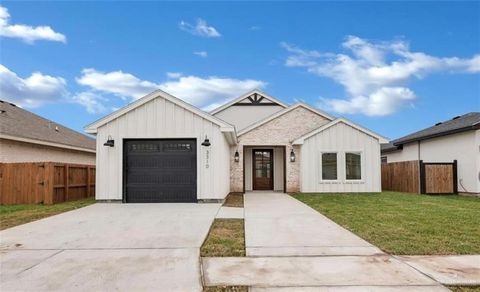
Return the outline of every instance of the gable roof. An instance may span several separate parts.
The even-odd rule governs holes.
[[[302,107],[307,109],[319,115],[324,117],[329,120],[334,120],[334,118],[324,112],[310,106],[302,102],[299,102],[286,108],[271,115],[266,118],[255,123],[241,130],[238,134],[238,136],[240,136],[262,125],[283,115],[297,108]]]
[[[263,92],[258,89],[253,89],[255,90],[250,91],[245,94],[241,95],[240,97],[236,98],[229,102],[211,111],[210,110],[210,114],[214,115],[228,108],[229,107],[241,102],[243,100],[248,98],[252,95],[257,94],[262,96],[274,103],[285,108],[289,106],[288,105],[273,97]]]
[[[303,144],[305,140],[331,127],[339,123],[343,123],[354,128],[358,130],[379,140],[380,143],[388,143],[388,140],[384,137],[371,131],[352,122],[344,118],[339,118],[334,120],[329,123],[322,126],[300,137],[293,141],[292,145],[299,145]]]
[[[437,124],[433,126],[413,133],[395,140],[392,142],[396,146],[411,142],[423,140],[436,137],[444,136],[456,133],[472,130],[480,129],[480,112],[471,112],[461,116],[457,116],[452,119]]]
[[[46,119],[19,107],[9,102],[0,100],[0,138],[50,146],[75,150],[95,153],[96,144],[94,139],[63,126],[53,121]]]
[[[85,127],[85,131],[92,134],[97,133],[97,129],[102,126],[119,117],[131,111],[156,98],[161,97],[179,106],[184,108],[201,117],[219,126],[222,132],[231,132],[235,133],[235,128],[231,125],[224,121],[211,115],[192,105],[161,90],[157,90],[139,99],[116,111],[90,124]]]

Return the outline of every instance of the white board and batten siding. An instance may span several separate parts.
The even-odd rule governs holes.
[[[344,123],[338,123],[308,138],[306,138],[301,148],[301,192],[381,192],[381,179],[380,144],[378,139],[348,125]],[[321,154],[324,152],[337,152],[337,181],[326,181],[322,180],[321,171]],[[361,152],[361,180],[345,180],[345,152]]]
[[[196,139],[197,145],[197,199],[223,199],[229,192],[230,185],[229,176],[230,147],[224,135],[220,130],[220,126],[166,99],[160,97],[151,100],[98,128],[97,137],[97,143],[96,200],[122,200],[123,190],[123,139],[170,139],[181,138]],[[103,146],[109,135],[115,140],[115,147]],[[201,146],[206,134],[212,143],[210,147]]]

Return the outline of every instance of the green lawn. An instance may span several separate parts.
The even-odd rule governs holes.
[[[361,237],[389,253],[400,255],[425,255],[434,254],[438,255],[457,254],[480,254],[480,198],[456,196],[432,196],[392,192],[382,192],[384,193],[360,194],[293,194],[294,197],[310,206]]]
[[[243,219],[215,219],[212,225],[208,235],[200,250],[201,257],[234,257],[245,256],[245,244],[244,221]]]
[[[20,205],[0,205],[0,230],[1,230],[47,217],[82,207],[95,203],[94,197],[51,205],[36,204]]]

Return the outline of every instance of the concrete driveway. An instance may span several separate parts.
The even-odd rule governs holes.
[[[57,290],[98,291],[202,291],[199,262],[199,249],[220,206],[219,204],[95,204],[90,206],[5,230],[0,232],[0,278],[2,291],[53,291]]]

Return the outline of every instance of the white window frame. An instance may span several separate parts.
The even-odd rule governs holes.
[[[343,172],[344,176],[343,177],[345,181],[345,182],[354,183],[363,183],[365,180],[365,173],[364,164],[365,166],[364,151],[362,150],[346,150],[344,151],[343,152]],[[346,162],[346,155],[347,153],[358,154],[360,155],[360,161],[361,165],[360,169],[361,173],[361,178],[359,179],[347,179]]]
[[[322,150],[321,152],[320,150],[319,161],[319,166],[320,164],[319,171],[319,182],[322,183],[330,182],[331,183],[336,183],[340,182],[340,169],[339,164],[340,162],[341,152],[337,150],[332,150],[330,151],[326,150]],[[323,179],[323,162],[322,158],[323,154],[327,154],[328,153],[334,153],[336,154],[336,158],[337,168],[336,167],[337,175],[337,179]]]

